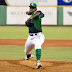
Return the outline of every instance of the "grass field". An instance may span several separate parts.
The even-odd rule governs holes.
[[[59,60],[68,61],[72,61],[72,48],[64,47],[42,47],[42,58],[41,56],[42,59],[55,60]],[[0,48],[0,58],[17,58],[22,59],[25,55],[24,50],[24,46],[11,46],[5,45],[1,45]],[[35,56],[35,52],[34,48],[32,52],[34,55]],[[36,57],[33,58],[35,59]]]
[[[53,39],[57,40],[61,39],[62,40],[72,40],[72,27],[54,27],[56,26],[52,27],[48,26],[50,27],[46,26],[44,26],[43,29],[43,34],[44,34],[46,39],[48,39],[55,40]],[[28,35],[28,28],[24,26],[0,26],[0,39],[27,39]]]
[[[72,61],[72,48],[70,47],[71,48],[67,47],[42,47],[42,59],[56,60],[71,61]],[[64,40],[72,40],[72,27],[52,27],[48,26],[50,27],[43,27],[43,34],[44,34],[46,39],[55,40],[61,40],[59,39]],[[27,39],[28,33],[28,28],[23,26],[0,26],[0,39]],[[0,45],[0,58],[21,58],[22,59],[25,55],[24,50],[24,46],[13,46],[9,45],[11,46],[7,45]],[[35,51],[34,49],[32,53],[35,55]]]

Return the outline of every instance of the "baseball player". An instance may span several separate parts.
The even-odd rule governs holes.
[[[30,3],[29,8],[31,9],[25,13],[28,15],[32,15],[31,16],[25,23],[26,25],[29,29],[29,35],[27,40],[25,44],[25,48],[24,52],[26,53],[26,57],[23,59],[28,60],[29,60],[29,59],[34,57],[35,56],[31,54],[32,49],[35,48],[36,54],[36,60],[37,58],[36,65],[37,70],[38,69],[43,66],[42,65],[40,62],[41,54],[41,46],[44,42],[45,38],[43,34],[42,33],[41,19],[42,17],[43,19],[44,15],[41,11],[37,11],[37,4],[35,3]]]

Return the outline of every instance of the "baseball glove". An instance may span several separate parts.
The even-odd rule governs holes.
[[[29,27],[33,27],[34,25],[33,20],[29,18],[25,23],[25,25]]]

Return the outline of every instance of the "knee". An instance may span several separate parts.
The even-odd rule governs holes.
[[[25,50],[24,51],[26,55],[30,54],[30,52]]]
[[[37,49],[41,49],[41,46],[35,46],[35,51]]]
[[[29,48],[25,50],[26,55],[30,54],[30,53],[34,47],[34,44],[32,44]]]
[[[29,55],[30,53],[30,51],[25,52],[26,55]]]

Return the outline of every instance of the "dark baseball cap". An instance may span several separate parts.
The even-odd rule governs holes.
[[[37,6],[37,4],[35,3],[30,3],[29,7],[33,7],[36,8]]]

